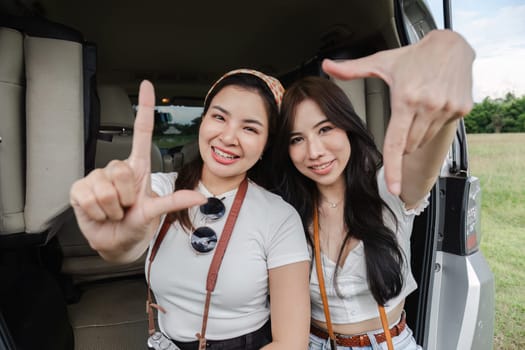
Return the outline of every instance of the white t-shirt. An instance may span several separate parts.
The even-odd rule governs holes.
[[[332,324],[343,324],[354,323],[374,318],[379,316],[377,304],[370,291],[367,279],[364,252],[364,245],[361,240],[356,247],[351,250],[344,263],[343,267],[339,267],[337,283],[342,298],[336,292],[333,281],[336,263],[321,253],[324,273],[325,285]],[[410,263],[410,239],[415,216],[421,213],[429,204],[428,197],[420,203],[417,208],[407,210],[399,197],[393,195],[388,191],[384,177],[384,171],[382,167],[378,172],[377,179],[379,193],[381,197],[393,211],[398,221],[397,229],[390,212],[384,209],[383,218],[386,226],[396,233],[398,243],[406,259],[402,269],[404,283],[400,294],[386,303],[385,308],[387,312],[396,306],[418,287],[412,274]],[[312,317],[317,320],[325,322],[325,318],[315,264],[312,269],[310,284],[310,289],[312,308]]]
[[[263,326],[269,318],[268,293],[268,270],[281,266],[310,259],[301,220],[295,209],[280,197],[265,190],[249,180],[248,189],[222,262],[215,289],[212,294],[206,333],[207,339],[216,340],[233,338],[256,330]],[[151,286],[156,298],[157,303],[165,309],[167,313],[158,312],[160,329],[171,338],[180,341],[196,341],[195,334],[201,330],[206,291],[206,281],[209,268],[215,250],[207,254],[197,254],[189,244],[189,233],[184,231],[178,223],[173,223],[159,248],[151,269]],[[233,202],[237,189],[215,196],[222,199],[227,211],[222,218],[214,222],[207,221],[197,207],[189,209],[189,216],[195,227],[207,226],[213,229],[219,238]],[[158,194],[162,196],[173,192],[176,173],[160,173],[152,175],[152,189]],[[208,197],[214,196],[200,183],[197,190]],[[149,265],[146,259],[146,272]]]

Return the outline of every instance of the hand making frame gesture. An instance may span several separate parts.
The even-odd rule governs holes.
[[[108,260],[123,262],[135,260],[145,251],[160,222],[160,217],[164,214],[203,203],[207,200],[202,194],[188,190],[180,190],[161,198],[152,192],[150,181],[151,147],[154,122],[154,113],[155,99],[153,85],[147,81],[143,81],[140,86],[138,111],[135,120],[131,155],[124,161],[112,160],[106,167],[93,170],[90,174],[74,183],[70,192],[70,202],[74,210],[80,228],[92,247]]]
[[[369,77],[379,77],[390,86],[391,102],[391,116],[384,142],[383,156],[385,167],[385,175],[389,189],[393,194],[401,194],[403,155],[412,153],[426,144],[441,130],[444,125],[468,114],[473,105],[472,92],[472,63],[475,57],[474,51],[460,35],[451,31],[432,31],[418,43],[400,48],[380,52],[364,58],[339,62],[327,60],[323,63],[323,70],[333,76],[344,80]]]

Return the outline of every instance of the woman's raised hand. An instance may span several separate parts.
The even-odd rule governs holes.
[[[92,247],[108,260],[121,261],[131,261],[139,257],[147,247],[160,222],[159,218],[163,214],[201,204],[207,201],[199,192],[183,190],[161,197],[152,192],[150,183],[151,143],[154,121],[155,96],[152,84],[144,80],[140,86],[138,112],[135,120],[131,155],[125,161],[113,160],[105,168],[93,170],[90,174],[74,183],[70,192],[70,202],[73,208],[80,228]]]
[[[400,194],[401,188],[402,166],[403,155],[414,151],[424,145],[435,136],[444,125],[467,114],[472,107],[472,66],[475,55],[474,51],[460,35],[448,30],[437,30],[430,33],[418,43],[401,48],[379,52],[364,58],[339,62],[327,60],[323,61],[323,70],[334,77],[345,80],[369,77],[379,77],[389,85],[391,98],[391,118],[385,136],[383,154],[385,169],[385,176],[390,192]]]

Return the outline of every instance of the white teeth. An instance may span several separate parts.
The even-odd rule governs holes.
[[[215,153],[221,157],[229,159],[235,159],[236,157],[230,154],[225,153],[221,151],[216,148],[213,148],[214,153]]]
[[[331,163],[332,162],[327,162],[329,163],[325,163],[317,166],[312,166],[311,168],[315,170],[321,170],[327,168]]]

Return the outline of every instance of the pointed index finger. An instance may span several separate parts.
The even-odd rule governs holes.
[[[155,98],[153,86],[149,81],[145,80],[140,84],[139,93],[139,99],[134,126],[132,148],[129,160],[132,165],[144,164],[149,167],[151,156],[151,147],[154,124],[154,116]]]

